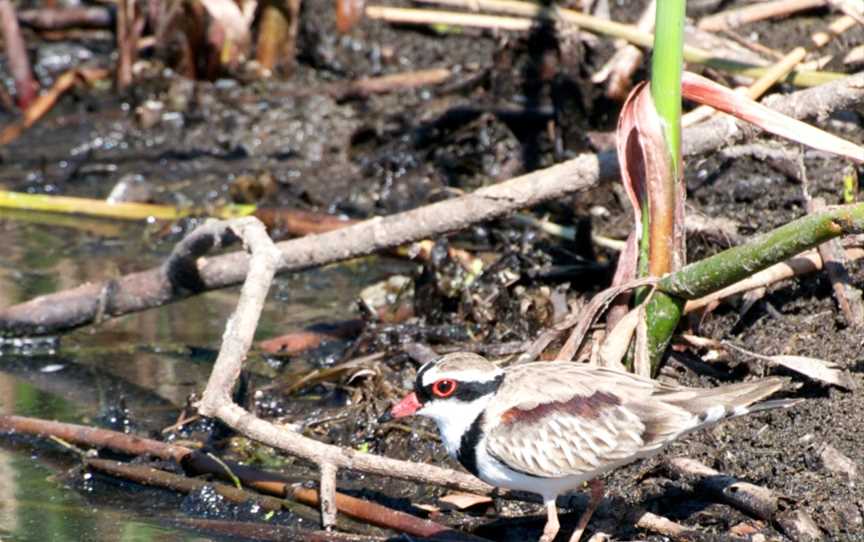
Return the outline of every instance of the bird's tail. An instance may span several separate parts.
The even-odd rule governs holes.
[[[783,388],[788,380],[781,378],[769,378],[761,380],[728,385],[705,389],[691,389],[676,391],[665,396],[664,401],[685,409],[697,418],[694,428],[728,419],[766,410],[780,408],[788,408],[802,401],[802,399],[782,399],[766,401],[762,400]]]

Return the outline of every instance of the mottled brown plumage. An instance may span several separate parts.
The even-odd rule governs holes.
[[[542,494],[550,517],[542,541],[552,540],[558,528],[555,498],[608,471],[641,458],[651,456],[682,435],[725,419],[764,409],[793,406],[797,400],[782,400],[757,403],[782,388],[784,379],[775,378],[705,389],[680,387],[605,368],[570,362],[535,362],[502,369],[473,353],[452,353],[420,368],[414,391],[392,410],[399,416],[416,413],[435,418],[448,451],[469,470],[492,485]]]

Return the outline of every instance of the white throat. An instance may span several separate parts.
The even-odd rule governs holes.
[[[437,424],[443,443],[451,457],[456,458],[460,447],[462,437],[469,429],[478,416],[483,412],[494,394],[490,394],[480,397],[470,402],[466,402],[453,399],[447,400],[434,400],[427,403],[417,414],[432,418]]]

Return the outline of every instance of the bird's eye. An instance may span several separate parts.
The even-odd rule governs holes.
[[[456,381],[449,379],[442,379],[437,381],[433,384],[432,389],[434,395],[440,398],[446,398],[452,395],[455,391],[457,387]]]

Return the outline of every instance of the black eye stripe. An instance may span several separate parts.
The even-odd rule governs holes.
[[[482,382],[468,382],[452,379],[456,385],[456,391],[451,395],[445,398],[436,397],[433,393],[434,383],[424,386],[415,388],[418,399],[421,404],[432,399],[440,400],[453,399],[469,402],[496,391],[504,379],[504,375],[500,374],[493,380]]]

